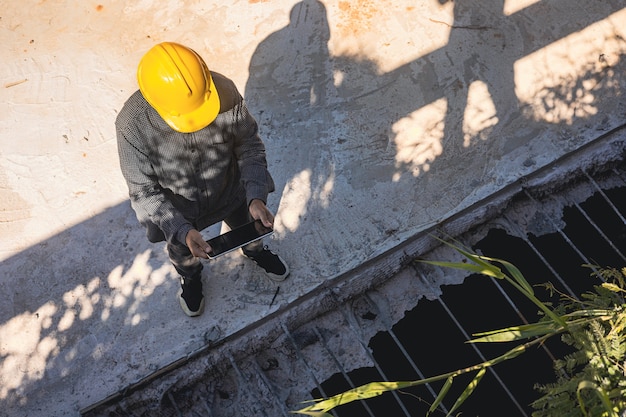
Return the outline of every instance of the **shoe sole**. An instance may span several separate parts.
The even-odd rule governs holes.
[[[179,303],[183,311],[187,316],[191,317],[195,317],[199,316],[203,313],[205,305],[205,301],[204,296],[202,299],[200,303],[200,305],[197,311],[193,311],[189,309],[186,303],[182,297],[182,290],[180,290],[178,295],[179,301]]]
[[[275,254],[280,260],[285,267],[286,271],[283,275],[279,275],[271,273],[269,273],[259,266],[263,271],[269,279],[275,282],[281,282],[285,280],[289,275],[290,274],[290,270],[288,266],[284,260],[279,255]]]

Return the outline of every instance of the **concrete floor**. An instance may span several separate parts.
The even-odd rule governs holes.
[[[0,290],[5,296],[0,305],[0,416],[69,416],[201,348],[209,340],[225,337],[294,302],[326,281],[360,264],[624,123],[626,112],[626,8],[622,0],[492,0],[477,2],[466,0],[349,0],[332,2],[271,0],[181,2],[119,1],[106,3],[27,0],[3,3],[0,18],[1,49],[0,88]],[[200,52],[212,69],[233,78],[257,118],[277,187],[268,204],[277,214],[276,234],[266,243],[289,262],[293,275],[277,289],[237,253],[206,264],[204,275],[208,308],[201,318],[190,319],[181,312],[176,297],[178,282],[162,246],[148,243],[128,203],[126,186],[120,173],[113,125],[118,109],[137,87],[134,76],[138,59],[155,43],[168,40],[186,44]],[[219,233],[219,224],[206,232],[207,237]]]

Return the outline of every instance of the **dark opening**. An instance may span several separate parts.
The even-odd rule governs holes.
[[[506,260],[516,265],[531,284],[538,285],[549,281],[562,292],[572,291],[577,297],[601,282],[591,275],[592,269],[582,265],[588,262],[599,266],[620,268],[626,265],[623,255],[626,244],[626,226],[622,218],[626,212],[626,186],[596,193],[578,206],[573,204],[564,208],[562,220],[565,225],[559,232],[540,235],[514,236],[499,228],[491,228],[473,249],[485,255]],[[423,299],[391,328],[425,378],[435,376],[479,363],[483,360],[472,346],[466,343],[466,338],[457,324],[470,336],[474,333],[502,328],[537,320],[537,307],[505,283],[499,286],[494,279],[471,274],[462,284],[443,287],[440,299],[431,301]],[[544,347],[529,351],[517,358],[498,365],[485,375],[475,392],[465,401],[460,410],[463,416],[530,416],[532,411],[530,404],[541,395],[533,388],[536,383],[544,384],[555,381],[551,358],[562,358],[570,349],[554,337]],[[335,408],[333,414],[339,417],[360,416],[406,416],[424,416],[434,399],[433,394],[425,386],[398,392],[395,397],[389,393],[361,402],[355,402]],[[389,381],[415,380],[420,378],[402,354],[396,342],[388,332],[379,332],[369,343],[374,359]],[[383,380],[376,367],[355,369],[347,375],[355,386]],[[330,396],[352,388],[339,372],[321,384],[326,394]],[[448,411],[474,375],[469,375],[464,379],[456,379],[444,402]],[[503,353],[515,345],[481,344],[479,348],[484,358],[490,359]],[[558,301],[541,287],[536,287],[536,294],[541,301]],[[444,383],[432,385],[433,392],[438,393]],[[621,219],[606,199],[623,214]],[[320,398],[319,390],[312,391],[313,398]],[[440,409],[432,415],[445,415],[445,411]],[[502,291],[510,298],[511,303],[503,296]]]

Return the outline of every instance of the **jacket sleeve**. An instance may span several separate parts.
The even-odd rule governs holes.
[[[158,182],[148,156],[147,150],[142,149],[141,141],[117,126],[117,142],[121,171],[128,185],[130,201],[140,223],[148,229],[148,239],[154,242],[164,240],[171,242],[177,241],[184,244],[187,233],[193,228],[192,224],[178,211],[166,197],[162,188]],[[155,226],[162,232],[162,237],[154,230]]]
[[[234,107],[234,113],[233,134],[235,143],[234,150],[239,167],[242,183],[246,192],[247,205],[254,199],[259,199],[267,203],[268,194],[275,190],[275,185],[272,177],[268,170],[265,147],[258,133],[258,125],[256,121],[249,112],[244,100],[242,100]]]

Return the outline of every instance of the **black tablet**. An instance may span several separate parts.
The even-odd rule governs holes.
[[[231,230],[223,234],[206,241],[212,247],[212,252],[208,253],[209,258],[212,259],[235,250],[250,243],[270,235],[273,233],[273,229],[265,227],[259,219]]]

